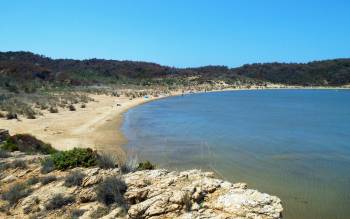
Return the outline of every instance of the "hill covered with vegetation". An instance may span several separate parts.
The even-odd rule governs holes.
[[[64,59],[53,59],[28,52],[0,52],[0,87],[13,92],[18,92],[18,90],[22,90],[28,93],[33,92],[39,87],[46,86],[62,86],[66,85],[71,86],[91,85],[122,84],[132,84],[145,86],[150,85],[187,85],[188,81],[183,79],[190,78],[195,78],[196,84],[207,83],[213,80],[220,80],[232,85],[236,81],[254,83],[265,82],[280,83],[288,85],[340,86],[350,84],[350,59],[340,59],[312,62],[304,64],[269,63],[261,64],[251,64],[236,68],[229,68],[225,66],[208,66],[193,68],[177,68],[146,62],[124,61],[97,59],[82,60]]]

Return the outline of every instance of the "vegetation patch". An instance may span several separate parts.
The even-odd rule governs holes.
[[[34,185],[40,182],[39,178],[35,176],[34,176],[30,178],[26,181],[27,186],[28,185]]]
[[[44,185],[46,185],[52,182],[57,180],[57,177],[53,175],[49,175],[51,176],[45,176],[40,178],[40,182]]]
[[[10,189],[1,196],[2,198],[3,199],[9,202],[10,205],[13,205],[17,203],[20,199],[25,197],[29,195],[31,192],[31,190],[27,188],[25,184],[18,183],[18,184],[13,185]]]
[[[27,167],[27,163],[23,160],[16,160],[11,163],[11,167],[14,168],[25,169]]]
[[[146,161],[144,162],[140,162],[138,166],[138,170],[151,170],[155,169],[155,165],[150,162],[151,161]]]
[[[56,194],[45,206],[46,209],[49,210],[53,210],[58,209],[66,205],[74,202],[75,200],[76,199],[72,196],[64,196],[61,194]]]
[[[1,149],[0,150],[0,158],[7,158],[11,156],[10,153],[7,153],[9,152]]]
[[[20,151],[28,153],[34,153],[51,154],[57,152],[57,150],[53,148],[50,144],[44,143],[43,141],[39,140],[33,136],[28,134],[15,134],[17,135],[10,136],[6,141],[2,148],[9,151]]]
[[[124,198],[123,196],[127,189],[127,186],[125,182],[121,178],[117,177],[108,177],[98,185],[97,190],[97,200],[107,205],[114,204],[112,203],[116,203],[119,205],[124,206],[125,204]]]
[[[55,165],[52,159],[51,158],[48,158],[44,159],[41,163],[41,173],[45,174],[50,172],[54,170],[55,170]]]
[[[120,166],[121,172],[123,173],[127,173],[132,172],[136,170],[137,170],[138,166],[139,166],[139,162],[137,156],[132,156],[128,155],[126,162]]]
[[[12,112],[9,112],[6,114],[6,118],[7,120],[18,119],[18,118],[17,114]]]
[[[76,109],[74,105],[69,105],[68,108],[70,111],[76,111]]]
[[[64,185],[68,187],[79,186],[81,186],[82,183],[84,178],[86,175],[83,173],[79,171],[74,171],[70,173],[65,179]]]
[[[98,154],[97,160],[97,164],[100,168],[104,169],[108,169],[117,167],[118,166],[117,163],[118,160],[116,156],[112,154],[102,153],[100,154]]]
[[[83,215],[85,211],[86,210],[79,209],[75,209],[71,211],[70,215],[71,219],[77,219]],[[98,218],[96,217],[91,217],[94,218]]]
[[[50,107],[49,110],[50,113],[58,113],[58,109],[55,107]]]
[[[98,208],[94,211],[92,212],[90,216],[92,217],[90,218],[100,218],[108,214],[109,213],[109,209],[106,207],[102,207],[98,206]]]
[[[76,167],[88,167],[95,166],[97,163],[97,152],[89,148],[74,148],[74,149],[66,151],[61,151],[51,155],[51,159],[52,159],[56,169],[63,170]]]

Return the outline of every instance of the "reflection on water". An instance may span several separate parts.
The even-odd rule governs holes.
[[[300,90],[276,90],[274,91],[241,91],[199,94],[180,97],[174,97],[153,102],[135,108],[126,113],[123,129],[129,141],[127,146],[129,150],[136,151],[141,159],[148,159],[162,167],[172,169],[202,168],[214,171],[223,178],[235,182],[247,182],[249,186],[271,194],[275,194],[282,199],[285,210],[284,214],[285,218],[298,219],[327,218],[349,218],[350,212],[350,156],[350,91]]]

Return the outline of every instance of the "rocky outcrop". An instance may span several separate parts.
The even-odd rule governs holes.
[[[38,155],[25,155],[21,153],[12,153],[12,157],[1,159],[0,163],[3,167],[0,177],[1,183],[0,194],[5,193],[14,183],[27,183],[29,179],[35,176],[41,178],[54,175],[56,179],[49,183],[45,184],[40,181],[29,186],[31,191],[27,196],[20,199],[15,205],[6,207],[6,201],[0,200],[0,218],[67,218],[71,217],[80,218],[150,218],[154,219],[159,218],[253,218],[266,219],[281,218],[283,209],[279,198],[247,188],[245,183],[231,183],[214,177],[213,173],[194,170],[180,172],[163,170],[164,169],[138,171],[122,175],[117,168],[113,169],[87,168],[75,168],[74,171],[79,171],[85,174],[80,186],[67,187],[64,182],[70,171],[56,171],[46,174],[40,174],[40,160],[45,157]],[[112,204],[107,206],[97,200],[96,188],[105,179],[111,176],[117,176],[125,181],[127,189],[123,196],[123,204]],[[57,209],[48,209],[46,205],[58,194],[62,194],[62,197],[75,197],[70,202]],[[19,168],[11,164],[17,160],[24,160],[27,164],[26,168]]]

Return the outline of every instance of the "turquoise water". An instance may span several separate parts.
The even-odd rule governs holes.
[[[214,171],[223,178],[235,182],[246,182],[251,187],[267,193],[277,195],[282,199],[285,210],[284,217],[288,219],[350,219],[350,90],[260,90],[258,91],[238,91],[197,94],[167,98],[145,104],[130,110],[125,115],[123,130],[129,141],[126,148],[133,153],[137,153],[140,159],[148,159],[162,167],[172,169],[200,168]]]

